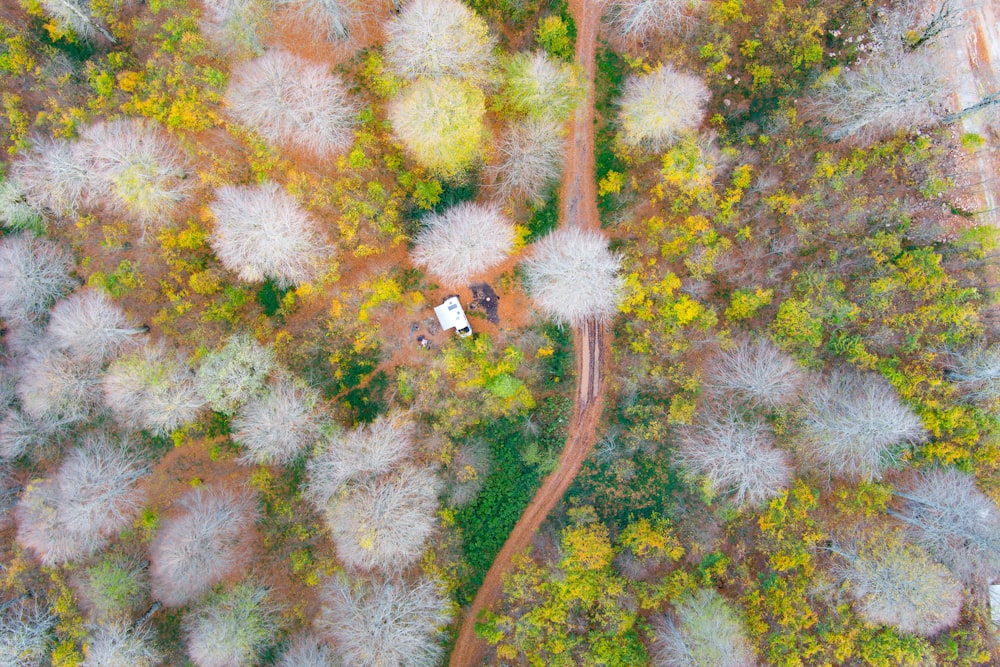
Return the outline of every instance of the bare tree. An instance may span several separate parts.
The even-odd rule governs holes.
[[[346,40],[350,37],[350,27],[362,17],[362,7],[358,5],[358,0],[278,0],[277,5],[290,7],[295,14],[302,19],[303,24],[322,30],[325,34],[326,41],[335,42]]]
[[[693,425],[685,429],[680,438],[677,461],[691,472],[704,477],[711,493],[732,495],[733,503],[762,506],[789,486],[793,473],[788,454],[774,446],[774,438],[767,425],[753,418],[747,418],[734,408],[711,407],[703,410]]]
[[[222,349],[209,353],[198,370],[196,376],[198,391],[212,410],[231,415],[243,404],[263,391],[266,380],[277,364],[272,348],[262,346],[247,333],[233,334]]]
[[[273,4],[272,0],[203,0],[204,12],[201,23],[202,32],[222,51],[238,58],[244,58],[263,53],[262,35],[265,33]]]
[[[215,198],[209,207],[215,218],[215,229],[211,238],[212,248],[222,263],[246,282],[262,282],[270,276],[282,288],[307,282],[316,277],[330,253],[330,248],[321,235],[313,217],[276,183],[268,182],[258,186],[224,186],[216,189]]]
[[[45,9],[55,20],[60,30],[72,33],[84,41],[91,42],[98,33],[112,43],[117,43],[111,33],[92,15],[89,0],[41,0],[41,4]]]
[[[27,200],[27,195],[20,183],[12,180],[1,180],[0,185],[0,225],[4,226],[13,231],[29,231],[42,229],[43,224],[39,212]]]
[[[455,178],[481,159],[487,134],[484,122],[485,110],[485,96],[478,87],[456,78],[444,77],[437,79],[422,78],[409,85],[389,106],[389,117],[395,137],[405,146],[414,159],[440,177]]]
[[[991,402],[1000,399],[1000,345],[978,342],[963,351],[949,355],[951,363],[946,376],[950,380],[958,384],[961,390],[970,398]]]
[[[85,645],[85,658],[82,667],[154,667],[162,663],[164,655],[157,645],[155,631],[148,623],[137,626],[123,621],[119,621],[92,627]]]
[[[957,624],[962,606],[962,586],[944,566],[933,561],[921,548],[890,538],[888,543],[870,546],[835,546],[834,550],[845,558],[847,565],[841,569],[858,614],[868,622],[891,625],[905,632],[930,636]]]
[[[46,607],[33,600],[21,600],[0,613],[0,663],[6,667],[38,667],[48,655],[52,639],[52,631],[57,620]]]
[[[27,203],[35,210],[41,213],[63,215],[75,213],[83,202],[88,176],[88,166],[86,157],[80,146],[63,139],[35,138],[29,151],[18,156],[11,165],[12,181],[19,186]]]
[[[103,292],[86,287],[56,304],[50,313],[47,335],[57,349],[68,351],[74,357],[103,363],[117,356],[130,345],[137,343],[137,335],[148,332],[148,328],[135,325],[123,311]]]
[[[323,590],[323,607],[316,626],[335,640],[347,664],[410,667],[435,667],[444,655],[441,643],[444,628],[450,621],[449,605],[436,581],[423,579],[413,584],[402,582],[352,580],[342,574],[330,580]]]
[[[268,598],[269,589],[254,582],[240,583],[230,590],[212,595],[202,604],[185,617],[182,624],[186,639],[188,654],[198,667],[230,667],[234,665],[256,664],[259,654],[271,641],[276,631],[276,610]]]
[[[504,104],[516,113],[524,115],[532,119],[558,125],[570,116],[586,92],[574,65],[555,60],[542,51],[530,53],[516,53],[503,63],[504,80],[501,95]]]
[[[227,109],[236,119],[256,130],[270,142],[279,145],[289,145],[318,158],[329,158],[348,149],[353,141],[354,118],[357,108],[348,95],[346,87],[342,80],[329,72],[327,67],[309,62],[283,50],[271,50],[258,59],[236,66],[226,96]]]
[[[960,24],[963,11],[962,3],[954,0],[941,0],[930,3],[917,0],[902,0],[892,4],[891,8],[878,8],[869,36],[868,50],[877,54],[889,49],[904,49],[910,51],[916,51],[929,46],[948,31]]]
[[[317,638],[311,634],[298,636],[287,651],[282,654],[277,663],[277,667],[341,667],[341,661],[335,657],[334,652]]]
[[[804,420],[804,434],[802,445],[806,458],[831,474],[868,479],[878,478],[884,469],[896,461],[900,452],[907,444],[921,441],[925,434],[920,418],[900,401],[895,391],[882,377],[874,374],[863,374],[852,370],[835,372],[808,392]]]
[[[706,386],[734,397],[752,406],[762,406],[771,409],[789,404],[797,398],[804,382],[805,376],[802,369],[795,360],[780,350],[764,337],[753,341],[744,338],[732,351],[721,352],[709,366]]]
[[[17,391],[23,411],[35,420],[46,423],[51,431],[61,426],[85,420],[91,416],[100,402],[100,366],[92,361],[75,359],[66,351],[54,349],[48,342],[43,342],[22,360],[18,369]]]
[[[668,65],[662,65],[650,74],[632,75],[626,80],[620,103],[620,122],[622,130],[622,140],[629,145],[646,147],[655,150],[663,149],[675,142],[683,133],[696,131],[705,114],[705,105],[710,97],[710,91],[699,77],[681,72]]]
[[[3,336],[3,340],[8,356],[12,359],[20,360],[27,356],[32,350],[45,343],[45,320],[48,314],[44,314],[33,321],[20,321],[6,320],[7,327]],[[11,363],[10,371],[16,379],[17,374],[15,364]]]
[[[0,420],[2,420],[14,406],[16,397],[16,378],[13,374],[3,363],[3,351],[0,347]]]
[[[529,120],[512,124],[496,148],[500,162],[491,170],[497,193],[503,199],[523,201],[537,205],[542,204],[558,180],[561,172],[564,153],[564,132],[560,126],[550,121]]]
[[[195,488],[185,493],[178,502],[181,512],[165,521],[150,549],[150,573],[153,597],[169,607],[179,607],[192,602],[214,585],[240,570],[246,563],[249,556],[246,533],[253,526],[255,511],[253,500],[244,493],[217,486]]]
[[[476,276],[504,261],[513,248],[515,240],[515,234],[513,226],[496,206],[465,202],[452,207],[439,214],[431,214],[424,219],[424,227],[415,237],[411,258],[416,265],[427,270],[441,279],[447,287],[463,286]]]
[[[947,91],[942,78],[944,69],[932,54],[924,51],[912,52],[899,47],[870,57],[853,69],[843,71],[819,89],[813,101],[818,115],[825,119],[825,132],[829,138],[836,141],[850,137],[862,143],[869,143],[897,131],[915,129],[936,123]]]
[[[360,570],[379,569],[386,572],[400,571],[420,557],[424,546],[434,529],[438,487],[436,476],[428,469],[407,465],[394,472],[348,485],[327,507],[325,518],[336,544],[338,558],[348,566]]]
[[[448,470],[448,503],[455,507],[461,507],[476,499],[490,471],[492,464],[489,448],[485,442],[477,439],[464,444],[457,449],[449,463]]]
[[[102,381],[103,398],[106,404],[121,423],[148,430],[157,434],[165,434],[193,420],[204,404],[196,386],[194,374],[184,361],[168,350],[163,343],[146,345],[137,351],[119,358],[110,365]]]
[[[698,667],[711,665],[715,667],[752,667],[756,664],[753,649],[746,637],[742,621],[730,603],[714,589],[699,589],[677,604],[674,617],[668,616],[660,617],[654,620],[653,662],[656,667]]]
[[[19,409],[11,409],[0,421],[0,459],[12,459],[31,454],[48,443],[55,438],[67,428],[68,424],[56,421],[40,420],[34,419]]]
[[[240,461],[247,464],[283,465],[290,462],[307,447],[313,444],[319,437],[318,392],[293,378],[280,374],[270,382],[265,393],[251,399],[238,409],[231,425],[234,440],[245,450]]]
[[[414,427],[408,416],[401,413],[391,413],[379,417],[369,424],[333,435],[323,447],[307,464],[307,482],[305,494],[319,509],[323,510],[346,482],[385,474],[396,467],[411,454],[414,448]]]
[[[141,561],[134,555],[121,552],[114,552],[104,556],[100,561],[84,570],[78,582],[78,598],[83,609],[87,611],[90,619],[102,622],[120,620],[133,617],[148,598],[149,590],[147,563]]]
[[[618,275],[621,264],[620,258],[608,251],[607,241],[600,233],[585,231],[575,227],[566,227],[548,235],[534,245],[534,253],[524,262],[529,291],[537,306],[547,315],[563,323],[578,324],[590,318],[606,320],[615,314],[623,292],[624,280]]]
[[[425,77],[456,77],[476,81],[485,81],[494,63],[493,50],[495,43],[485,22],[459,0],[411,0],[385,27],[386,39],[385,52],[388,65],[400,76],[410,80]]]
[[[965,583],[972,585],[993,582],[1000,574],[1000,512],[994,502],[979,490],[972,476],[951,469],[926,471],[896,494],[905,501],[901,511],[891,513],[906,523],[915,541],[946,566]]]
[[[81,146],[89,159],[91,192],[90,196],[114,212],[119,213],[141,224],[144,230],[151,224],[159,225],[169,222],[190,194],[194,183],[186,178],[191,169],[174,141],[150,122],[138,119],[120,119],[97,123],[86,128],[81,135]]]
[[[649,39],[672,33],[687,31],[694,22],[693,14],[703,5],[702,0],[611,0],[607,16],[609,26],[628,43],[644,42]]]
[[[148,467],[131,449],[131,443],[100,433],[87,438],[82,447],[72,450],[51,479],[35,482],[28,486],[16,510],[18,526],[17,538],[19,543],[32,550],[44,565],[54,565],[90,556],[106,544],[135,518],[144,499],[144,493],[137,484],[148,472]]]
[[[43,315],[54,301],[71,290],[74,282],[70,274],[74,263],[69,254],[51,241],[34,238],[26,234],[17,234],[0,238],[0,318],[14,324],[31,322]]]

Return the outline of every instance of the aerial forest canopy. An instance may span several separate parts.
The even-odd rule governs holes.
[[[1000,665],[990,586],[1000,583],[1000,332],[997,161],[1000,47],[982,29],[982,6],[959,0],[8,0],[0,19],[0,666],[409,667],[504,665],[660,667]],[[473,333],[448,330],[433,309],[456,295]]]

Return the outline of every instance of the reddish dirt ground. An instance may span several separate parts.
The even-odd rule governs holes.
[[[487,646],[474,634],[475,621],[480,612],[496,604],[501,599],[504,575],[509,571],[513,557],[527,547],[550,512],[559,502],[580,469],[596,438],[596,430],[602,411],[602,367],[606,349],[604,325],[594,321],[573,328],[575,344],[578,383],[574,414],[568,430],[568,438],[557,467],[544,481],[492,564],[473,602],[460,619],[460,629],[449,663],[451,667],[474,667],[483,664],[487,656]],[[594,143],[594,90],[596,40],[601,11],[597,0],[570,0],[570,9],[577,26],[576,58],[589,82],[587,99],[577,109],[566,146],[566,166],[561,191],[561,224],[599,231],[600,225],[596,203]]]
[[[951,57],[952,74],[955,82],[952,104],[953,109],[963,109],[976,103],[983,97],[1000,89],[1000,0],[988,0],[969,4],[961,16],[959,25],[947,33],[944,47]],[[998,176],[1000,165],[997,156],[1000,127],[995,106],[966,117],[956,125],[960,132],[978,134],[986,140],[985,144],[964,156],[962,169],[955,179],[958,189],[967,200],[960,202],[965,209],[975,212],[978,223],[1000,225],[1000,180]]]

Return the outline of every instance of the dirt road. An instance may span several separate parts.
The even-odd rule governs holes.
[[[947,33],[945,46],[952,58],[954,88],[952,109],[963,109],[976,103],[984,96],[1000,90],[1000,2],[996,0],[983,0],[982,2],[966,3],[967,7],[961,15],[959,25]],[[956,185],[969,199],[962,207],[977,213],[976,221],[982,224],[1000,225],[1000,190],[998,149],[996,132],[999,128],[996,107],[962,118],[960,131],[977,134],[987,139],[987,143],[965,158],[964,170],[956,176]]]
[[[604,326],[596,321],[573,327],[576,350],[577,388],[574,413],[568,430],[568,438],[556,469],[546,478],[493,562],[472,604],[463,615],[457,640],[450,658],[450,667],[479,667],[485,660],[487,646],[475,636],[474,625],[479,612],[494,605],[501,598],[503,581],[514,556],[529,546],[536,532],[569,487],[594,443],[602,406],[602,369],[606,346]],[[561,190],[561,225],[581,227],[596,230],[600,228],[596,200],[594,144],[594,99],[593,84],[596,66],[595,55],[597,33],[601,10],[599,0],[570,0],[570,9],[577,26],[576,58],[589,84],[587,99],[578,107],[567,139],[565,169]]]

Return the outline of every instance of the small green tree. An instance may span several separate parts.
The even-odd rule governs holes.
[[[110,553],[83,572],[79,589],[79,598],[83,607],[90,612],[91,618],[99,620],[110,620],[130,617],[138,611],[148,598],[149,588],[146,566],[136,557],[122,553]]]
[[[505,61],[502,66],[504,78],[499,99],[512,111],[539,120],[547,120],[559,123],[565,121],[574,110],[586,91],[579,80],[575,66],[554,60],[542,52],[515,54]]]
[[[230,667],[234,665],[255,664],[262,650],[271,642],[276,630],[276,616],[275,609],[269,600],[269,588],[250,582],[246,582],[237,585],[230,590],[214,594],[184,618],[182,626],[184,631],[189,656],[198,667]]]
[[[676,607],[675,617],[667,616],[655,620],[653,624],[655,636],[653,647],[654,664],[658,667],[692,667],[696,666],[733,667],[752,667],[756,664],[753,649],[746,637],[741,619],[730,603],[714,589],[700,589],[682,600]]]
[[[39,234],[44,228],[44,224],[38,211],[28,202],[26,193],[21,185],[15,181],[7,179],[0,182],[0,224],[14,231],[32,231]]]
[[[484,123],[485,97],[476,86],[455,78],[445,77],[438,79],[421,78],[409,86],[390,104],[389,115],[395,136],[400,140],[414,159],[440,177],[452,179],[480,160],[487,134]]]
[[[247,332],[231,336],[224,347],[207,355],[196,375],[198,391],[211,409],[230,416],[243,404],[263,391],[267,377],[274,370],[276,363],[274,351],[257,343]]]

